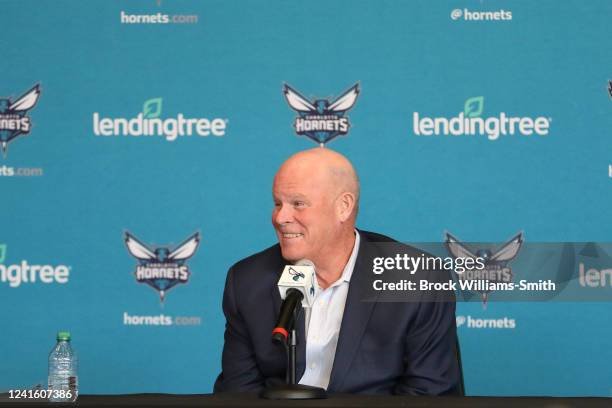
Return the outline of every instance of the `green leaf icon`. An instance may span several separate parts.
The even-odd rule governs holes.
[[[464,113],[466,117],[471,118],[479,117],[483,113],[484,105],[484,96],[479,96],[477,97],[468,98],[465,102],[464,109]]]
[[[148,119],[157,118],[161,115],[162,111],[162,97],[155,98],[145,101],[143,108],[143,117]]]
[[[0,244],[0,264],[4,263],[6,255],[6,244]]]

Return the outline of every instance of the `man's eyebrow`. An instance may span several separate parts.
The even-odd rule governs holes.
[[[302,194],[297,193],[295,194],[288,195],[286,196],[288,200],[296,200],[296,199],[300,200],[309,201],[307,197],[306,196]],[[273,200],[279,200],[280,198],[274,194],[273,195]]]
[[[308,201],[307,197],[305,195],[301,194],[295,194],[290,196],[290,199],[298,199]]]

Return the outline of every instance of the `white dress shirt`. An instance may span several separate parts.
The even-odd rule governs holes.
[[[302,384],[320,387],[327,389],[332,369],[349,287],[349,283],[353,272],[359,247],[360,239],[359,233],[355,231],[355,243],[350,257],[340,278],[326,289],[321,289],[316,281],[317,290],[312,307],[304,309],[305,317],[306,349],[306,365],[304,374],[298,383]]]

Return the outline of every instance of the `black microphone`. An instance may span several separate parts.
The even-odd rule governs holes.
[[[289,333],[293,326],[294,322],[294,313],[296,309],[301,306],[301,303],[304,296],[300,290],[291,288],[286,291],[286,296],[281,306],[279,316],[275,327],[272,332],[272,340],[281,343],[286,343]]]

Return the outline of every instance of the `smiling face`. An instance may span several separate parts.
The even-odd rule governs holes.
[[[277,234],[283,257],[290,262],[306,258],[319,265],[323,260],[333,258],[345,242],[345,237],[353,235],[354,222],[353,211],[355,207],[355,193],[347,192],[348,179],[356,178],[351,165],[344,157],[327,149],[317,148],[296,154],[282,165],[275,177],[273,187],[274,208],[272,214],[272,222]]]
[[[274,209],[272,215],[272,220],[281,248],[283,257],[290,261],[295,261],[305,258],[313,260],[317,258],[317,254],[325,253],[330,242],[335,237],[337,228],[339,223],[335,214],[335,201],[334,192],[329,179],[325,178],[322,170],[309,168],[310,166],[294,162],[285,164],[275,177],[273,189]]]

